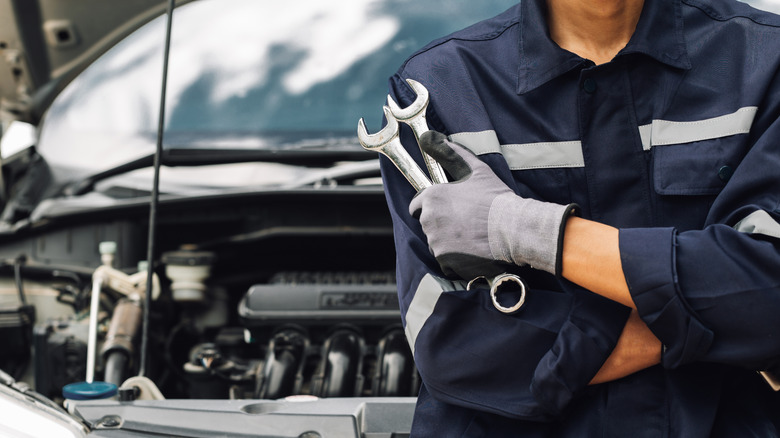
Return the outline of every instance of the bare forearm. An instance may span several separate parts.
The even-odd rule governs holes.
[[[576,217],[570,217],[565,228],[562,262],[562,276],[570,281],[598,294],[632,308],[636,308],[631,296],[623,274],[618,242],[618,229],[606,225]]]
[[[661,343],[648,328],[638,315],[623,274],[619,249],[618,230],[612,227],[579,218],[573,217],[567,223],[564,239],[562,275],[569,280],[593,292],[630,307],[634,309],[626,324],[615,348],[590,384],[603,383],[621,378],[661,362]]]

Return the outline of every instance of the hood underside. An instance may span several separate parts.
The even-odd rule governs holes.
[[[108,2],[100,0],[81,0],[77,2],[64,2],[60,0],[0,0],[0,121],[18,120],[37,123],[42,113],[57,93],[76,75],[105,51],[134,30],[165,11],[167,2],[163,0],[126,0],[119,2]],[[176,1],[180,4],[186,1]]]

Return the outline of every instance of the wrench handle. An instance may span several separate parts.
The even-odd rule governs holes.
[[[432,183],[403,147],[399,139],[397,137],[392,140],[384,147],[376,150],[388,158],[404,176],[407,180],[414,188],[418,192],[432,185]]]
[[[427,168],[431,177],[432,182],[436,184],[444,183],[448,182],[445,172],[440,164],[421,149],[422,155]],[[416,138],[418,145],[420,145],[420,139],[421,135],[429,130],[424,111],[423,113],[416,117],[405,121],[412,129]]]

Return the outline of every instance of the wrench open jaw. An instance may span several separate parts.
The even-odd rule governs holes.
[[[420,135],[429,130],[426,117],[426,112],[430,99],[428,90],[420,83],[412,79],[406,79],[407,82],[417,96],[414,102],[406,108],[401,108],[389,94],[387,97],[387,104],[393,117],[399,121],[405,123],[411,127],[419,144]],[[426,153],[422,151],[424,160],[432,179],[433,183],[444,183],[448,182],[446,175],[441,165]]]
[[[361,144],[364,149],[379,152],[389,158],[415,189],[417,192],[433,184],[404,148],[400,141],[398,133],[399,129],[398,123],[391,113],[388,107],[384,105],[383,109],[387,123],[383,129],[374,134],[368,134],[364,120],[361,118],[358,123],[358,138]]]

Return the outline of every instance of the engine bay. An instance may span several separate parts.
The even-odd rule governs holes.
[[[91,377],[119,385],[141,372],[158,387],[162,397],[173,399],[280,399],[293,396],[340,397],[415,397],[420,383],[401,323],[395,284],[392,230],[381,187],[342,187],[259,192],[183,199],[161,197],[147,338],[143,341],[143,308],[145,295],[148,205],[129,202],[102,209],[67,214],[0,240],[3,280],[0,284],[0,335],[20,341],[11,345],[0,366],[48,397],[61,400],[63,386]],[[146,344],[145,368],[141,365]]]

